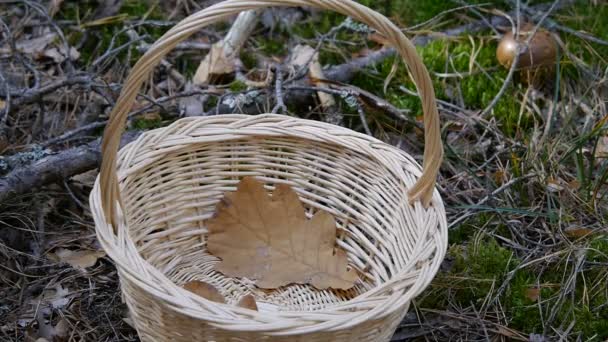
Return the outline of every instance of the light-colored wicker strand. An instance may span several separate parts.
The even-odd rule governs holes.
[[[127,116],[143,83],[162,58],[179,43],[206,26],[226,19],[242,11],[257,9],[273,6],[307,6],[335,11],[353,18],[375,29],[393,45],[409,67],[421,98],[425,124],[425,145],[422,175],[409,191],[411,202],[421,199],[425,207],[429,205],[432,198],[437,175],[442,160],[443,152],[440,136],[440,128],[435,96],[430,77],[426,68],[419,57],[414,46],[393,23],[380,14],[351,0],[228,0],[207,8],[186,18],[161,37],[134,66],[125,83],[120,96],[110,116],[109,122],[104,133],[102,148],[103,160],[100,173],[101,181],[102,203],[105,217],[115,228],[118,224],[116,209],[117,202],[124,210],[116,174],[117,159],[120,137],[124,130]]]
[[[433,195],[433,205],[426,210],[418,203],[408,206],[405,191],[421,174],[419,166],[405,153],[372,137],[330,124],[279,115],[266,114],[257,116],[235,115],[181,119],[168,127],[146,132],[138,140],[121,149],[117,162],[126,209],[126,220],[119,220],[118,235],[104,218],[99,178],[91,195],[91,207],[100,243],[119,268],[123,292],[143,341],[181,341],[202,340],[231,341],[238,337],[251,340],[283,341],[280,336],[305,334],[304,341],[387,341],[394,326],[407,310],[410,301],[428,285],[438,269],[447,247],[447,226],[443,204],[436,190]],[[178,285],[193,278],[212,283],[226,293],[246,293],[257,289],[239,280],[227,278],[210,270],[216,259],[205,250],[201,238],[206,232],[205,221],[213,215],[215,206],[225,191],[232,191],[242,176],[253,174],[269,184],[285,183],[295,186],[305,206],[330,212],[347,232],[347,236],[337,242],[348,252],[350,263],[362,273],[361,281],[354,293],[344,297],[332,291],[320,291],[296,285],[277,290],[267,298],[258,293],[258,300],[275,303],[280,311],[244,312],[240,309],[189,295]],[[193,331],[201,335],[194,339],[173,337],[175,331]]]

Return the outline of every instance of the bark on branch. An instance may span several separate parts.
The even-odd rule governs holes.
[[[56,154],[41,159],[26,167],[19,168],[12,171],[4,177],[0,179],[0,204],[14,196],[30,192],[35,189],[44,185],[60,181],[95,168],[101,164],[102,157],[100,152],[101,142],[101,137],[99,139],[84,145],[64,150]],[[121,142],[121,147],[137,138],[141,132],[128,132],[123,135]]]

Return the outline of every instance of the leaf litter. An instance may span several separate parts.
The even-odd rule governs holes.
[[[183,288],[199,296],[214,302],[225,304],[226,302],[225,297],[212,285],[203,281],[194,280],[187,283],[183,285]],[[255,299],[251,294],[247,294],[240,299],[236,304],[236,306],[249,309],[251,310],[258,311],[257,305]]]
[[[79,250],[75,251],[68,249],[63,248],[59,248],[53,253],[49,253],[48,258],[56,262],[61,262],[66,263],[77,269],[85,269],[94,266],[99,258],[103,257],[107,254],[103,251],[93,250]]]

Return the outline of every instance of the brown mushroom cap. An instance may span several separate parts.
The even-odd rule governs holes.
[[[539,29],[530,41],[528,48],[521,52],[518,64],[518,68],[522,69],[527,68],[536,68],[542,66],[547,66],[555,64],[557,55],[557,43],[549,31]],[[531,26],[525,26],[525,30],[521,31],[518,39],[516,40],[512,32],[508,32],[502,39],[499,44],[497,50],[497,58],[500,64],[509,69],[514,60],[517,49],[518,43],[523,44],[528,40],[529,36],[534,32]]]

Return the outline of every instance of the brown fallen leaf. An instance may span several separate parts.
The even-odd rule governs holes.
[[[599,159],[604,159],[608,158],[608,135],[599,138],[595,152],[595,157]]]
[[[352,287],[357,278],[356,270],[347,268],[347,253],[336,246],[336,224],[334,219],[329,213],[322,211],[317,212],[312,219],[308,220],[303,207],[296,192],[287,185],[281,184],[277,185],[272,197],[267,194],[262,183],[251,177],[245,177],[239,184],[236,192],[229,193],[219,202],[214,217],[208,220],[207,224],[209,231],[207,246],[210,253],[222,259],[214,269],[230,277],[245,277],[256,280],[256,285],[262,288],[270,289],[293,283],[310,284],[319,289],[348,289]]]
[[[69,323],[62,317],[54,327],[51,322],[44,318],[40,312],[36,317],[37,324],[36,328],[31,324],[26,328],[25,341],[38,342],[54,342],[67,341],[69,333]]]
[[[321,88],[325,87],[323,82],[321,80],[325,78],[319,58],[318,52],[310,46],[306,45],[296,45],[291,52],[290,57],[287,63],[292,68],[295,75],[301,68],[308,68],[312,84]],[[323,109],[330,109],[336,105],[333,95],[327,93],[322,91],[318,91],[317,94],[321,105]]]
[[[225,299],[217,289],[212,285],[202,281],[198,281],[194,280],[196,281],[191,281],[183,285],[183,288],[197,295],[212,301],[219,303],[225,303]]]
[[[564,232],[568,237],[576,239],[581,238],[594,233],[594,230],[587,228],[569,228],[564,231]]]
[[[54,261],[59,262],[63,262],[68,264],[75,268],[82,269],[94,266],[98,259],[105,256],[107,254],[103,251],[91,250],[81,250],[75,251],[63,248],[59,248],[53,253],[49,253],[49,258]]]
[[[73,47],[69,47],[69,51],[66,52],[65,46],[60,48],[55,47],[45,50],[42,54],[42,56],[50,58],[56,63],[61,63],[67,59],[74,61],[80,58],[80,52]]]
[[[564,186],[562,184],[561,179],[556,179],[552,177],[550,177],[547,181],[547,190],[550,192],[559,192],[564,190]]]
[[[205,85],[212,83],[226,75],[233,74],[236,70],[236,61],[233,56],[225,51],[224,46],[220,44],[217,44],[212,46],[211,50],[199,66],[193,78],[193,83],[197,85]]]
[[[237,304],[238,307],[240,307],[256,311],[258,311],[258,309],[257,304],[253,295],[249,294],[241,298]]]
[[[76,60],[80,57],[80,53],[73,47],[67,47],[59,41],[59,36],[53,32],[49,32],[39,37],[31,39],[24,39],[20,40],[15,43],[15,48],[22,53],[31,56],[35,59],[49,58],[53,59],[55,63],[61,63],[67,59]],[[0,47],[0,51],[3,52],[7,49]]]
[[[540,296],[540,288],[536,287],[527,288],[525,293],[527,298],[534,302],[538,301],[538,300]]]

